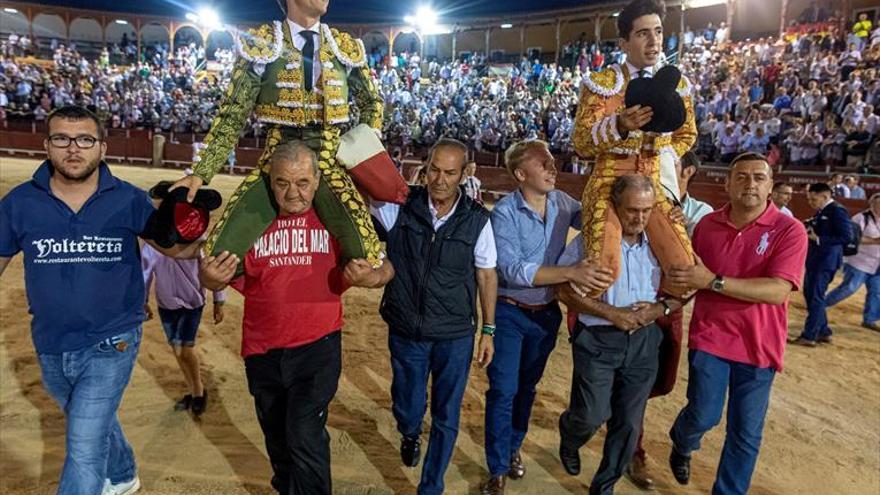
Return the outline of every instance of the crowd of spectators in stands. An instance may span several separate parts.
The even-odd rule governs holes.
[[[880,30],[872,29],[870,38],[856,35],[855,31],[842,35],[832,18],[827,22],[793,25],[782,38],[761,38],[756,41],[685,47],[682,63],[683,72],[689,75],[697,88],[695,108],[699,127],[699,151],[704,158],[725,160],[742,151],[753,151],[771,155],[772,161],[800,165],[844,165],[862,169],[878,165],[877,136],[880,125],[880,75]]]
[[[864,170],[878,164],[877,135],[880,130],[880,30],[863,16],[844,34],[830,13],[811,5],[781,38],[730,41],[730,29],[723,23],[666,37],[667,55],[681,57],[677,62],[692,84],[699,135],[698,152],[705,160],[725,162],[744,150],[769,154],[771,161],[797,165],[846,165]],[[483,55],[456,61],[423,60],[417,53],[403,53],[373,61],[375,74],[386,101],[385,139],[405,148],[429,146],[441,137],[452,137],[468,143],[478,150],[496,152],[519,140],[540,138],[550,143],[552,151],[566,155],[573,151],[571,137],[581,81],[588,73],[613,62],[625,62],[615,45],[588,44],[579,40],[564,47],[559,64],[544,63],[524,57],[516,64],[489,64]],[[196,44],[182,46],[171,56],[162,44],[144,51],[141,62],[122,65],[113,60],[131,61],[131,42],[112,46],[91,62],[70,46],[57,45],[51,65],[20,63],[11,55],[21,55],[21,36],[13,48],[9,39],[0,46],[0,118],[43,120],[50,109],[67,104],[82,104],[95,109],[113,129],[139,127],[179,132],[206,132],[218,108],[221,92],[228,80],[232,57],[228,51],[216,54],[221,71],[208,73],[198,70],[205,50]]]
[[[667,39],[667,53],[671,55],[681,48],[680,66],[693,84],[699,136],[699,152],[705,160],[726,162],[745,150],[769,155],[775,164],[847,166],[864,170],[880,164],[876,138],[880,127],[880,33],[863,14],[848,33],[841,33],[829,12],[811,5],[780,39],[772,37],[732,42],[725,22],[695,32],[688,27],[679,40],[675,33]],[[451,136],[470,143],[478,150],[499,151],[512,141],[539,137],[550,142],[554,152],[571,152],[570,136],[581,78],[608,63],[624,61],[618,49],[577,42],[564,46],[560,65],[542,64],[523,58],[520,64],[502,69],[488,67],[482,60],[441,64],[400,61],[395,68],[382,67],[378,78],[392,107],[385,134],[406,144],[428,145],[441,136]]]
[[[59,44],[54,51],[51,64],[21,62],[10,56],[0,54],[0,120],[26,120],[43,121],[51,109],[70,104],[83,105],[95,110],[98,115],[105,120],[109,128],[143,128],[179,132],[207,132],[218,108],[222,90],[228,84],[232,57],[228,51],[220,51],[216,56],[220,70],[210,73],[198,70],[199,61],[204,57],[203,51],[194,45],[186,45],[178,48],[173,56],[167,56],[167,47],[160,45],[149,50],[147,60],[128,65],[110,64],[110,50],[105,49],[96,60],[89,60],[72,47]],[[8,48],[4,46],[2,51],[8,53]]]
[[[387,139],[400,141],[404,146],[429,145],[441,137],[453,137],[470,144],[477,150],[500,151],[517,140],[542,138],[548,141],[555,152],[570,152],[572,147],[570,138],[582,75],[578,69],[561,68],[555,64],[543,64],[523,58],[519,64],[496,67],[490,66],[481,58],[467,62],[413,64],[411,60],[396,69],[384,67],[379,70],[378,77],[388,108],[385,132]]]

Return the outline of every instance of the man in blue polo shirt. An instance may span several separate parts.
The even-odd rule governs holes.
[[[596,291],[604,291],[613,281],[611,270],[585,261],[559,267],[558,260],[564,249],[570,228],[581,229],[581,202],[554,188],[557,174],[554,159],[545,142],[538,140],[516,142],[505,153],[505,165],[520,187],[498,202],[491,216],[498,256],[497,266],[499,285],[496,311],[495,356],[488,368],[489,389],[486,393],[485,447],[490,479],[482,486],[482,494],[503,495],[507,478],[521,479],[526,470],[519,451],[526,434],[537,385],[541,378],[550,354],[555,346],[562,315],[552,287],[558,283],[572,282]]]
[[[141,338],[144,292],[137,236],[142,233],[154,208],[145,192],[112,176],[103,159],[107,146],[98,117],[82,107],[68,106],[56,110],[48,119],[49,134],[44,143],[49,159],[40,165],[30,181],[16,187],[0,201],[0,275],[13,256],[23,250],[26,287],[32,320],[32,336],[42,373],[44,386],[64,412],[67,419],[66,457],[57,493],[61,495],[116,495],[136,493],[140,486],[132,450],[123,434],[116,413],[133,368]],[[168,254],[192,257],[198,245],[192,245],[185,253],[159,249]]]

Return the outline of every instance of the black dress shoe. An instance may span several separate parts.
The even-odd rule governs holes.
[[[498,476],[489,479],[481,488],[481,495],[503,495],[505,490],[505,481],[506,481],[504,476]]]
[[[420,441],[419,437],[410,437],[404,436],[401,441],[400,450],[401,459],[404,465],[410,467],[416,467],[420,461]]]
[[[559,451],[559,456],[562,464],[566,472],[570,475],[575,476],[579,474],[581,469],[579,452],[576,450],[571,450],[560,444]]]
[[[519,449],[511,456],[510,463],[510,469],[508,475],[508,477],[514,480],[518,480],[524,477],[526,471]]]
[[[175,403],[174,408],[175,411],[181,411],[189,409],[191,406],[193,398],[191,394],[187,394],[181,399]]]
[[[193,396],[191,408],[192,412],[195,416],[199,416],[206,410],[207,402],[207,397],[208,393],[206,388],[203,392],[202,396],[194,397]]]
[[[677,482],[683,485],[687,485],[689,483],[690,473],[690,463],[691,457],[688,455],[684,455],[680,454],[673,448],[670,455],[669,462],[672,473]]]

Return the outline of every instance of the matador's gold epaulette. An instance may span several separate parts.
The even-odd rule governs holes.
[[[588,77],[583,79],[583,83],[590,91],[603,96],[609,97],[619,93],[624,87],[625,79],[619,65],[615,64],[597,72],[590,72]]]
[[[333,29],[322,23],[322,28],[324,32],[324,36],[335,56],[347,67],[362,67],[366,65],[366,51],[364,46],[362,40],[352,37],[350,34]]]
[[[274,61],[281,55],[283,39],[282,25],[280,21],[275,21],[271,24],[264,24],[256,28],[241,32],[235,37],[236,43],[237,54],[246,60],[262,67]]]
[[[692,95],[692,88],[691,84],[687,78],[682,74],[680,81],[677,87],[677,91],[682,98],[686,98]]]

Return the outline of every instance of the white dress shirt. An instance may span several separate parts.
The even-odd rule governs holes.
[[[635,79],[639,77],[639,71],[645,71],[646,75],[643,77],[649,77],[647,78],[653,77],[654,69],[653,67],[646,67],[643,69],[639,69],[630,63],[626,61],[625,65],[629,72],[630,79]]]
[[[487,220],[477,239],[474,249],[474,264],[476,268],[487,269],[496,267],[497,261],[497,253],[494,235],[491,224],[491,220]],[[370,206],[371,214],[378,219],[386,231],[390,232],[396,223],[400,210],[400,204],[371,201]],[[429,195],[428,202],[429,210],[432,217],[432,222],[435,232],[441,228],[449,219],[455,211],[461,198],[460,193],[454,205],[447,214],[441,217],[437,217],[437,211]]]
[[[299,34],[303,31],[308,30],[316,33],[313,37],[314,43],[313,64],[313,69],[312,73],[313,83],[312,88],[318,87],[322,66],[319,55],[321,43],[321,26],[319,21],[309,28],[302,27],[288,18],[287,22],[290,29],[291,37],[293,43],[296,49],[302,52],[306,41],[304,36]],[[300,70],[304,70],[301,66]]]

